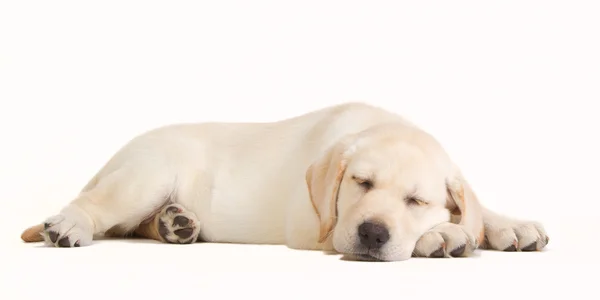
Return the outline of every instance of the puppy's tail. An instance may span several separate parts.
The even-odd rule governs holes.
[[[22,233],[21,238],[24,242],[39,242],[43,241],[43,238],[41,234],[42,233],[44,229],[44,225],[43,224],[39,224],[39,225],[32,226],[28,228]]]

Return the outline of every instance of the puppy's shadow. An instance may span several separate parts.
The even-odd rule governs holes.
[[[131,237],[113,237],[115,238],[109,237],[102,237],[94,238],[94,243],[117,243],[138,244],[144,244],[160,246],[186,245],[189,244],[182,244],[168,243],[162,242],[155,240],[142,237],[133,236]],[[199,243],[191,243],[194,244],[201,244]]]
[[[323,255],[332,256],[340,256],[339,260],[344,261],[361,263],[376,262],[382,262],[377,260],[360,259],[352,255],[345,254],[341,254],[337,252],[333,251],[328,251],[326,250],[321,252]]]
[[[103,244],[110,243],[117,244],[119,243],[136,244],[163,245],[173,245],[175,244],[161,242],[151,239],[140,237],[110,237],[98,236],[94,238],[92,244]],[[56,248],[47,245],[43,242],[36,242],[37,245],[32,246],[35,248]]]

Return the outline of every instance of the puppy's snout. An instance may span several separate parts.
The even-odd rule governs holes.
[[[390,237],[388,229],[384,226],[373,222],[363,222],[358,228],[358,233],[361,244],[371,249],[377,249],[381,247],[388,241]]]

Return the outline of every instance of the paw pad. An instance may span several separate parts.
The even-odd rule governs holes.
[[[466,244],[464,244],[460,246],[451,251],[450,254],[451,256],[456,257],[462,256],[464,253],[466,248]]]
[[[428,256],[431,258],[443,258],[445,253],[444,247],[440,247],[440,248],[433,252]]]
[[[537,249],[537,242],[534,242],[529,245],[522,248],[521,251],[536,251]]]
[[[93,232],[89,225],[81,221],[81,216],[68,214],[67,215],[61,214],[62,215],[57,215],[47,219],[43,224],[44,228],[42,235],[44,238],[45,242],[48,246],[64,248],[79,247],[91,244],[93,236]]]
[[[177,204],[173,204],[168,206],[167,206],[159,216],[158,223],[158,231],[161,237],[168,243],[185,244],[193,243],[196,239],[199,233],[198,224],[196,220],[195,215]]]

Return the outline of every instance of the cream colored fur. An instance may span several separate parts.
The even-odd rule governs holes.
[[[45,220],[46,228],[42,233],[48,246],[86,246],[92,244],[93,237],[114,230],[127,234],[134,231],[138,225],[161,210],[168,201],[175,202],[193,214],[198,226],[200,239],[207,242],[267,244],[285,244],[291,248],[335,251],[357,258],[390,261],[405,260],[412,256],[467,256],[478,247],[504,250],[514,245],[517,250],[541,250],[549,240],[539,223],[519,221],[498,215],[482,207],[471,187],[442,147],[433,137],[396,114],[361,103],[349,103],[326,108],[289,119],[271,123],[209,123],[172,125],[150,131],[135,138],[114,155],[83,189],[80,194],[57,214]],[[377,251],[360,245],[357,227],[365,221],[381,223],[389,230],[389,241]],[[364,180],[372,180],[373,188],[365,189]],[[49,233],[58,234],[58,239],[51,241]]]

